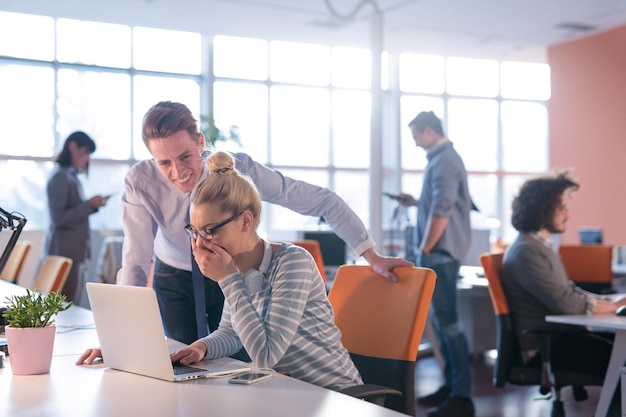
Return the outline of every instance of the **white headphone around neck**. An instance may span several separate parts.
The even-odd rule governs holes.
[[[243,280],[245,285],[249,292],[254,293],[258,292],[262,288],[266,273],[270,263],[272,255],[272,249],[270,243],[264,240],[263,239],[264,247],[264,255],[259,269],[251,269],[247,271],[243,274]]]

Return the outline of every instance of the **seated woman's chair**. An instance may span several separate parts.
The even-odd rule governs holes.
[[[338,269],[329,297],[335,316],[335,322],[342,334],[342,342],[349,352],[366,385],[352,387],[342,392],[414,416],[415,412],[415,395],[414,390],[415,364],[436,280],[436,273],[429,268],[407,267],[399,267],[392,270],[399,278],[398,282],[391,282],[374,272],[370,266],[352,265],[342,265]]]
[[[550,353],[552,338],[567,331],[563,328],[554,331],[547,322],[545,328],[533,329],[539,338],[542,364],[538,366],[524,364],[519,349],[507,299],[500,280],[503,258],[503,253],[485,253],[479,257],[489,284],[488,288],[496,317],[497,323],[497,355],[493,376],[493,386],[500,388],[504,387],[507,383],[517,385],[539,385],[541,394],[546,395],[552,391],[554,399],[552,413],[552,417],[566,416],[560,396],[560,389],[565,386],[572,386],[574,390],[574,396],[577,401],[586,400],[587,394],[584,385],[603,385],[603,379],[596,376],[577,372],[556,369],[552,366]]]
[[[308,239],[310,240],[306,240],[294,241],[292,243],[305,249],[312,255],[315,261],[323,280],[326,286],[327,282],[327,276],[325,270],[325,265],[322,254],[320,244],[317,240]]]
[[[0,273],[0,279],[2,279],[13,283],[17,283],[23,266],[32,246],[32,241],[17,241],[4,267]]]
[[[68,276],[73,263],[72,259],[66,257],[53,255],[47,255],[38,273],[34,286],[37,291],[42,294],[45,295],[62,290]]]

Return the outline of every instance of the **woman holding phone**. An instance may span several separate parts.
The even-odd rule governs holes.
[[[94,140],[82,131],[76,131],[67,137],[61,151],[55,159],[56,165],[47,183],[46,187],[50,220],[44,247],[44,256],[51,255],[58,255],[67,257],[73,260],[73,264],[61,293],[66,296],[68,301],[78,302],[85,283],[84,279],[85,263],[89,256],[89,243],[90,231],[88,218],[107,202],[110,196],[97,195],[87,200],[84,196],[83,189],[78,174],[82,173],[87,174],[90,160],[90,155],[97,149]]]

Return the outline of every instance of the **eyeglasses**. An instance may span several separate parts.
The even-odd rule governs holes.
[[[558,206],[558,210],[563,211],[569,211],[569,205],[565,204]]]
[[[186,232],[191,239],[196,240],[199,236],[203,239],[209,241],[214,240],[215,234],[218,230],[234,220],[243,213],[241,213],[234,215],[231,217],[211,228],[207,229],[203,229],[197,230],[193,228],[189,223],[184,228]]]

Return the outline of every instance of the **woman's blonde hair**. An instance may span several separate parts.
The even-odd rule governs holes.
[[[236,214],[249,210],[253,215],[253,224],[255,228],[259,225],[261,216],[261,199],[258,191],[252,180],[247,176],[238,171],[235,167],[235,159],[232,154],[222,151],[216,151],[206,160],[205,165],[210,172],[209,176],[197,184],[191,195],[191,203],[196,206],[208,203],[217,204],[222,212]]]

